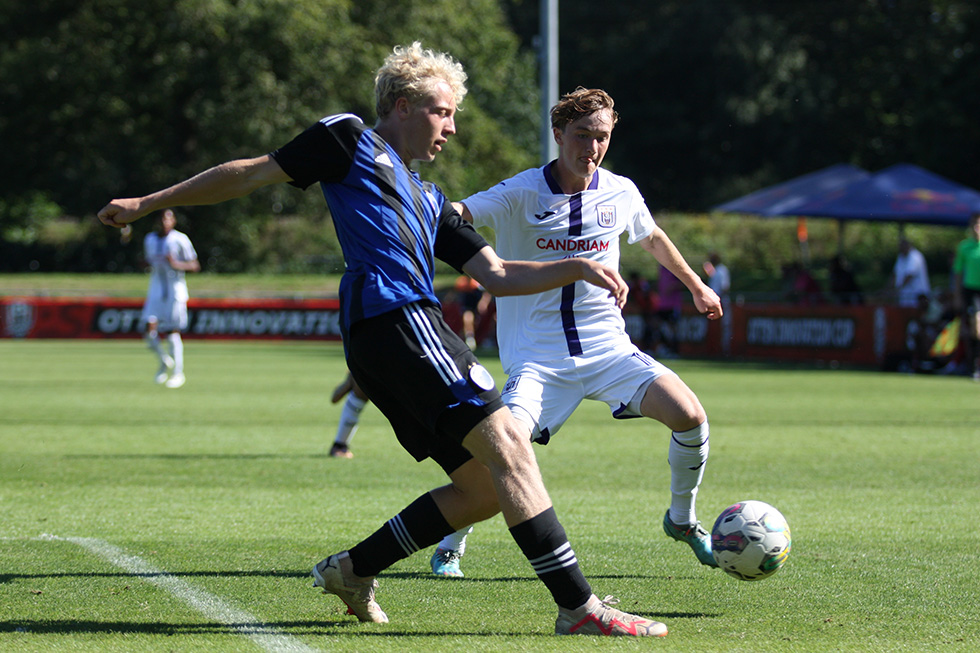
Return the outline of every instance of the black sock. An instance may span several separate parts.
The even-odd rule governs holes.
[[[349,550],[354,574],[363,577],[371,577],[419,550],[437,543],[445,536],[455,531],[445,519],[432,497],[427,493],[417,499],[370,536]]]
[[[555,601],[559,606],[570,609],[578,608],[585,603],[592,594],[592,590],[580,569],[573,551],[564,530],[556,516],[552,507],[536,516],[511,528],[510,532],[538,576],[551,592]]]

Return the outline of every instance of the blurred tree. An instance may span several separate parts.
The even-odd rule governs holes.
[[[0,161],[0,238],[19,247],[44,231],[43,224],[64,213],[87,220],[110,197],[148,192],[228,159],[270,151],[328,112],[352,111],[373,122],[372,73],[393,45],[419,39],[428,47],[451,52],[467,66],[470,93],[458,118],[459,135],[423,174],[456,198],[486,187],[537,162],[538,97],[534,45],[538,29],[539,0],[290,0],[0,0],[0,136],[7,153]],[[695,211],[773,183],[844,160],[874,170],[904,160],[980,189],[976,152],[980,150],[980,45],[980,6],[970,0],[624,0],[599,7],[584,0],[560,0],[560,91],[594,85],[611,91],[622,116],[606,166],[635,179],[654,210]],[[327,251],[335,245],[324,203],[315,190],[302,193],[285,186],[265,189],[245,200],[183,212],[192,219],[195,242],[212,270],[238,270],[288,259],[289,251],[261,254],[269,240]],[[85,265],[119,260],[120,245],[109,229],[84,232],[91,252]],[[307,238],[272,238],[274,216],[288,216],[283,228],[309,232]]]
[[[974,38],[980,28],[980,5],[968,0],[641,0],[623,0],[600,8],[584,0],[560,1],[560,90],[565,93],[579,85],[605,87],[615,98],[622,117],[606,164],[636,180],[652,207],[694,212],[770,184],[838,162],[850,162],[873,170],[906,160],[976,188],[980,188],[980,168],[974,164],[980,143],[980,76],[976,75],[980,50]],[[508,0],[508,11],[525,44],[534,43],[537,3],[530,0]]]
[[[414,6],[392,0],[133,0],[39,0],[29,3],[2,0],[0,69],[0,137],[8,152],[0,164],[0,238],[15,225],[22,235],[32,220],[50,217],[53,204],[65,214],[91,216],[111,197],[147,193],[231,158],[257,155],[277,148],[325,114],[353,111],[370,123],[374,121],[373,72],[395,44],[420,39],[426,47],[448,50],[468,67],[472,92],[460,117],[460,136],[437,166],[426,172],[455,197],[485,187],[524,166],[535,154],[524,149],[535,122],[533,57],[521,53],[495,0],[431,1]],[[310,215],[317,230],[329,229],[324,201],[314,189],[305,194],[285,186],[263,189],[249,198],[212,207],[183,209],[194,221],[195,242],[214,270],[248,269],[262,243],[263,225],[277,215]],[[91,236],[111,249],[116,235],[99,230]],[[24,207],[43,207],[42,213]]]

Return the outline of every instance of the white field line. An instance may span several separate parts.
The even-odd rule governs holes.
[[[194,587],[180,579],[152,566],[139,557],[128,554],[118,547],[98,539],[75,537],[60,537],[52,535],[43,535],[40,539],[63,541],[74,543],[123,570],[162,588],[207,618],[225,624],[251,640],[262,649],[271,653],[311,653],[316,651],[290,635],[275,632],[259,622],[253,615],[229,605],[216,596]]]

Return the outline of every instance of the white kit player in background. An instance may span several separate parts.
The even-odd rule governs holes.
[[[182,330],[186,329],[188,321],[187,311],[188,291],[185,279],[185,272],[197,272],[201,269],[197,254],[187,235],[176,230],[176,218],[172,210],[167,209],[161,213],[156,229],[144,238],[144,258],[151,271],[149,286],[141,317],[145,338],[149,347],[158,357],[160,366],[154,380],[159,384],[165,384],[169,388],[178,388],[184,385]],[[167,339],[167,352],[164,348],[163,338]]]
[[[579,282],[562,288],[532,295],[497,298],[497,327],[501,361],[509,378],[501,397],[534,440],[543,445],[554,436],[584,398],[608,403],[614,418],[650,417],[666,425],[672,432],[668,452],[671,500],[662,525],[667,536],[688,543],[701,563],[715,567],[708,534],[696,518],[695,501],[709,453],[709,429],[706,414],[697,397],[675,373],[639,349],[630,341],[620,309],[600,290]],[[687,286],[697,310],[711,320],[722,317],[721,299],[693,271],[652,216],[633,181],[600,168],[618,117],[611,97],[602,90],[580,88],[564,97],[551,111],[553,134],[559,148],[558,159],[542,167],[528,170],[454,205],[463,217],[478,227],[490,227],[496,234],[496,249],[503,258],[549,261],[573,256],[590,258],[618,270],[620,261],[620,234],[627,233],[629,243],[638,243]],[[453,558],[457,568],[459,556],[451,552],[463,531],[441,542],[431,563],[435,572],[438,560]],[[602,455],[602,437],[595,439],[596,455]]]

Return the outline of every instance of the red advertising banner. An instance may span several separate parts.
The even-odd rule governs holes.
[[[688,306],[674,328],[680,356],[766,360],[829,361],[870,366],[884,366],[891,358],[907,354],[907,327],[917,311],[889,306],[800,306],[769,304],[730,305],[721,321],[708,321]],[[220,299],[193,298],[188,302],[189,325],[185,335],[190,338],[217,339],[295,339],[340,340],[339,301],[335,299]],[[139,338],[139,322],[143,299],[15,297],[0,297],[0,338]],[[460,319],[452,304],[447,305],[446,318],[454,327]]]
[[[305,339],[340,340],[339,303],[337,299],[192,299],[188,303],[189,325],[185,335],[196,338]],[[143,299],[11,297],[0,297],[0,338],[140,338],[139,323]]]
[[[907,351],[906,336],[909,321],[916,315],[916,310],[889,306],[801,306],[770,304],[728,306],[722,320],[710,322],[690,308],[682,316],[678,324],[679,354],[691,356],[714,357],[722,356],[745,359],[813,361],[834,361],[851,364],[881,366],[891,357],[900,356]]]

